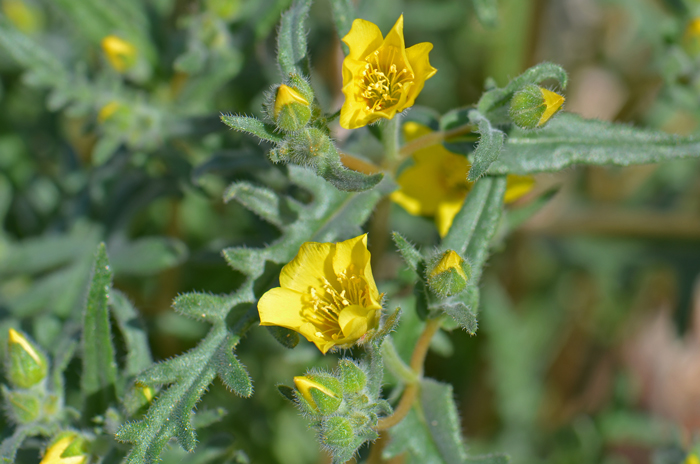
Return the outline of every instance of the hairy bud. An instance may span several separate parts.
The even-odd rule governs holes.
[[[471,267],[467,261],[456,252],[452,250],[448,250],[438,257],[427,270],[427,281],[429,286],[434,293],[443,296],[451,296],[461,292],[465,289],[468,281],[471,275]]]
[[[551,91],[533,84],[530,84],[515,93],[511,101],[509,114],[514,123],[523,129],[534,129],[543,126],[555,113],[561,109],[565,100],[563,96]]]
[[[9,330],[7,360],[7,376],[11,384],[16,387],[23,388],[28,388],[40,382],[46,377],[48,368],[47,362],[45,357],[41,350],[28,340],[26,336],[11,328]]]

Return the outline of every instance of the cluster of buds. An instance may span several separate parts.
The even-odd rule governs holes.
[[[366,367],[350,359],[340,359],[336,373],[313,371],[304,376],[294,377],[295,389],[280,388],[283,394],[293,400],[304,414],[312,421],[322,444],[334,457],[334,462],[345,462],[350,459],[361,445],[367,441],[376,439],[378,435],[375,429],[380,415],[387,415],[391,413],[391,406],[385,401],[378,397],[378,392],[373,393],[368,386],[368,373]]]
[[[529,84],[514,94],[510,104],[509,115],[513,122],[519,127],[523,129],[534,129],[542,127],[548,122],[553,115],[561,109],[565,99],[564,97],[547,89],[533,84]]]
[[[25,334],[10,327],[8,334],[8,343],[5,364],[5,374],[10,386],[2,385],[5,410],[12,421],[19,425],[34,424],[51,421],[60,411],[60,398],[46,387],[49,368],[46,354]],[[87,461],[86,439],[76,431],[67,431],[58,435],[52,440],[40,464],[82,464]]]

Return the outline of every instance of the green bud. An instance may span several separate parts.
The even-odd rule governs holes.
[[[352,445],[354,440],[354,434],[352,426],[349,420],[343,417],[337,416],[329,418],[323,422],[321,432],[321,441],[328,446],[332,448],[346,448]]]
[[[461,257],[458,253],[452,250],[448,250],[441,255],[428,269],[427,274],[427,281],[430,288],[434,293],[443,296],[451,296],[462,292],[466,287],[471,275],[471,267],[468,262]]]
[[[362,391],[365,387],[367,383],[367,375],[362,368],[350,359],[341,359],[338,365],[344,393],[356,393]]]
[[[272,107],[273,112],[272,116],[279,129],[286,132],[294,132],[298,131],[307,125],[311,116],[311,110],[310,103],[302,94],[292,87],[282,84],[276,89],[274,104]]]
[[[68,431],[60,434],[52,440],[52,444],[48,448],[40,464],[84,464],[87,460],[87,443],[85,438],[77,433],[72,431]]]
[[[39,417],[41,408],[41,400],[37,397],[37,393],[33,391],[16,391],[10,390],[3,386],[3,394],[5,402],[5,409],[14,422],[18,424],[25,424],[33,422]]]
[[[9,329],[7,360],[7,376],[11,384],[20,388],[28,388],[38,383],[46,377],[48,369],[46,358],[42,352],[22,334],[13,329]]]
[[[563,96],[533,84],[529,84],[522,89],[515,93],[511,101],[509,113],[511,118],[516,125],[523,129],[533,129],[543,126],[555,113],[561,109],[565,100]]]
[[[297,389],[297,399],[313,413],[323,415],[327,415],[336,411],[339,407],[342,401],[342,391],[340,383],[336,378],[330,375],[314,373],[306,376],[300,376],[294,377],[294,382]]]

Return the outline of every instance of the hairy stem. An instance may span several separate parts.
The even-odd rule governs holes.
[[[416,376],[415,380],[407,385],[399,403],[392,415],[380,420],[375,428],[376,431],[386,430],[396,425],[403,420],[410,410],[417,396],[420,379],[423,373],[423,365],[432,339],[434,335],[441,326],[442,318],[438,317],[427,321],[426,325],[417,342],[411,357],[410,363],[410,367]]]
[[[399,137],[400,121],[401,115],[397,113],[393,118],[382,122],[382,142],[384,146],[384,158],[383,165],[389,167],[395,166],[399,160]]]

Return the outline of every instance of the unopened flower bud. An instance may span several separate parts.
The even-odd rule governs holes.
[[[468,262],[464,259],[456,252],[452,250],[448,250],[441,255],[428,270],[427,281],[432,291],[439,295],[449,296],[457,294],[464,290],[471,275],[471,268]]]
[[[137,53],[137,48],[132,44],[114,35],[110,35],[102,39],[101,44],[103,50],[109,62],[116,71],[120,72],[124,72],[130,68],[136,63]]]
[[[357,393],[364,389],[367,383],[367,375],[363,369],[350,359],[341,359],[338,364],[341,379],[344,392],[347,393]]]
[[[41,408],[41,401],[37,396],[35,391],[19,390],[11,390],[3,386],[3,395],[5,402],[5,409],[13,421],[18,424],[25,424],[33,422],[39,417]]]
[[[311,115],[311,111],[310,102],[297,90],[289,86],[282,84],[277,88],[273,109],[273,118],[278,127],[283,131],[288,132],[295,132],[306,126],[310,119]]]
[[[533,84],[530,84],[515,93],[511,101],[509,114],[515,124],[524,129],[533,129],[543,126],[556,112],[560,110],[565,100],[563,96],[551,91]]]
[[[38,383],[46,377],[48,368],[46,359],[43,353],[22,334],[11,328],[9,328],[7,362],[7,376],[12,385],[21,388],[28,388]]]
[[[340,382],[335,378],[329,375],[311,374],[307,376],[300,376],[294,377],[294,382],[298,393],[297,398],[310,407],[310,412],[325,415],[331,414],[337,410],[342,401],[342,392]]]
[[[349,420],[343,417],[335,416],[324,421],[321,432],[321,439],[323,443],[332,448],[336,449],[349,447],[353,443],[354,435],[352,426]]]
[[[40,464],[84,464],[87,459],[86,441],[82,436],[74,432],[66,432],[59,435],[48,448]]]

